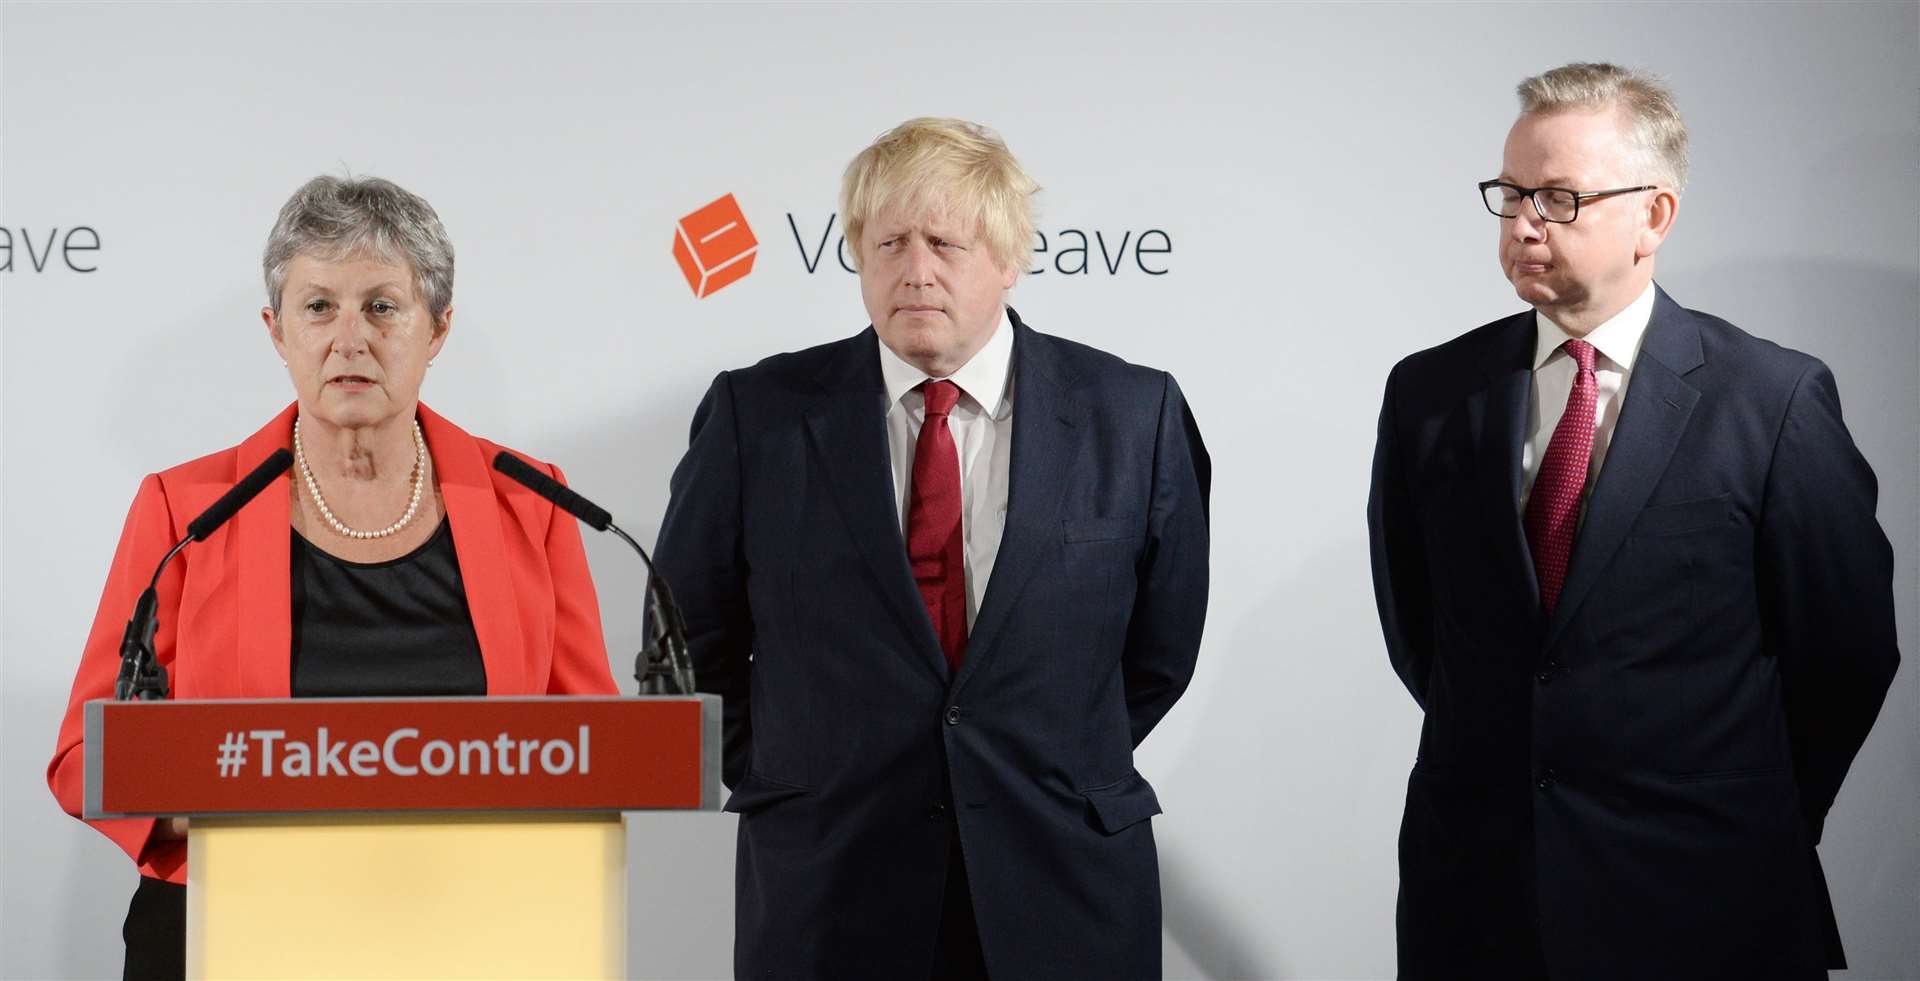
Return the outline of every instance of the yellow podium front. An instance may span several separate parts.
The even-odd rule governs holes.
[[[720,699],[700,696],[634,697],[96,701],[87,704],[87,818],[187,816],[187,974],[194,978],[621,978],[627,974],[627,848],[623,811],[719,809]]]
[[[347,978],[622,978],[626,969],[625,832],[620,814],[489,814],[479,815],[318,816],[195,819],[189,832],[187,975],[207,979]]]

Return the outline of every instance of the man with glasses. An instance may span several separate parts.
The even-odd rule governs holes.
[[[1669,91],[1654,77],[1609,65],[1571,64],[1523,82],[1499,177],[1479,185],[1486,208],[1498,217],[1500,265],[1528,310],[1401,361],[1387,381],[1368,508],[1377,603],[1391,662],[1425,714],[1400,836],[1399,961],[1402,978],[1821,978],[1844,961],[1815,846],[1850,762],[1868,734],[1897,665],[1889,546],[1875,518],[1876,480],[1843,425],[1835,380],[1824,364],[1678,304],[1653,282],[1655,255],[1674,225],[1686,177],[1686,132]]]

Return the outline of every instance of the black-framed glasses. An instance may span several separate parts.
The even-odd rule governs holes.
[[[1660,185],[1645,185],[1587,192],[1555,187],[1526,188],[1501,180],[1487,180],[1478,183],[1485,206],[1490,213],[1503,218],[1517,217],[1521,200],[1530,198],[1537,213],[1542,220],[1553,223],[1572,223],[1577,218],[1582,202],[1595,199],[1653,189]]]

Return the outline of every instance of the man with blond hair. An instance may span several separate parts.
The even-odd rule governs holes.
[[[1834,377],[1818,359],[1762,341],[1711,315],[1684,309],[1653,282],[1655,254],[1673,227],[1686,178],[1687,135],[1668,89],[1653,76],[1604,64],[1572,64],[1524,81],[1499,178],[1480,183],[1487,209],[1499,218],[1498,260],[1527,310],[1405,359],[1392,370],[1379,425],[1369,512],[1376,598],[1392,663],[1425,715],[1400,833],[1399,960],[1402,979],[1813,979],[1845,964],[1815,847],[1849,765],[1870,730],[1897,666],[1890,546],[1875,519],[1876,479],[1843,425]]]
[[[840,208],[871,326],[850,338],[719,374],[696,413],[655,555],[682,602],[701,689],[725,696],[723,773],[739,820],[735,968],[741,978],[1146,978],[1160,973],[1160,892],[1150,819],[1161,808],[1131,755],[1188,686],[1202,633],[1207,591],[1209,457],[1172,376],[1030,329],[1004,298],[1031,259],[1033,183],[996,135],[959,120],[912,119],[879,138],[847,167]]]

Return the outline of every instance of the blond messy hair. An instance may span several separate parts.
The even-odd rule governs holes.
[[[1651,73],[1604,63],[1572,63],[1522,81],[1517,87],[1522,115],[1566,111],[1594,111],[1613,107],[1626,115],[1626,131],[1631,152],[1645,172],[1627,179],[1645,179],[1671,187],[1677,195],[1684,190],[1688,175],[1688,134],[1672,93],[1663,80]]]
[[[868,222],[891,207],[914,211],[933,208],[961,221],[975,223],[997,265],[1025,272],[1030,263],[1036,233],[1032,198],[1039,188],[996,133],[978,124],[951,118],[920,117],[904,122],[883,135],[853,159],[845,170],[840,198],[840,213],[857,268],[864,229]]]

